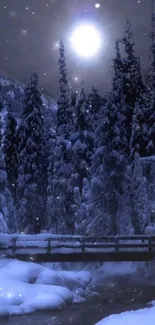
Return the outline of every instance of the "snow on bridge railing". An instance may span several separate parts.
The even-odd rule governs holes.
[[[20,254],[51,254],[57,252],[58,248],[60,253],[64,253],[64,249],[71,249],[70,253],[86,252],[90,252],[90,250],[95,252],[100,251],[108,252],[112,250],[117,253],[124,251],[144,251],[150,252],[154,251],[155,247],[155,236],[138,235],[136,236],[111,236],[107,237],[103,236],[86,236],[54,235],[50,234],[30,235],[15,234],[11,235],[5,234],[0,234],[0,251],[7,255],[8,251],[12,250],[11,251],[13,255]]]
[[[155,236],[145,235],[133,235],[127,236],[123,235],[111,236],[93,236],[95,235],[90,236],[72,235],[59,235],[47,233],[39,234],[26,234],[22,233],[18,234],[19,233],[12,234],[8,234],[0,233],[0,242],[10,240],[8,239],[16,238],[24,241],[27,240],[27,241],[32,240],[39,240],[43,241],[48,239],[49,238],[52,240],[62,240],[66,241],[69,240],[73,241],[81,239],[83,239],[83,238],[88,241],[92,240],[103,241],[101,240],[106,241],[110,240],[111,241],[115,241],[116,238],[120,240],[146,240],[150,238],[151,238],[154,240],[155,240]]]

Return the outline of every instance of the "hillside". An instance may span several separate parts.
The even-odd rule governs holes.
[[[25,85],[17,81],[9,79],[8,77],[4,76],[0,76],[0,100],[2,100],[6,107],[8,103],[11,99],[12,107],[12,112],[14,116],[19,120],[22,112],[22,104],[24,89]],[[53,117],[53,123],[55,120],[55,118],[57,106],[56,101],[48,96],[44,95],[42,96],[43,104],[47,109],[51,110],[51,114]]]

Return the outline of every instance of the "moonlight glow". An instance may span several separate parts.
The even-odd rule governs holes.
[[[100,3],[96,3],[95,6],[95,8],[99,9],[100,7]]]
[[[101,36],[98,30],[97,30],[95,26],[91,25],[80,25],[74,30],[71,39],[71,41],[73,49],[77,52],[77,54],[83,57],[88,58],[96,55],[99,50],[101,46]]]

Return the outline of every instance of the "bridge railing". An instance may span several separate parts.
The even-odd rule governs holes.
[[[85,236],[54,236],[51,235],[47,236],[22,235],[5,235],[9,237],[0,236],[0,252],[6,254],[11,251],[12,255],[23,253],[21,254],[30,252],[30,254],[36,253],[43,254],[50,254],[54,253],[58,248],[63,255],[63,249],[71,249],[72,253],[80,252],[99,251],[107,252],[112,251],[118,253],[124,251],[141,251],[150,252],[155,251],[155,236],[111,236],[107,237]]]

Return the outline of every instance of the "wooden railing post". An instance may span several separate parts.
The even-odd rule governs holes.
[[[48,240],[47,253],[47,254],[51,254],[51,239],[50,238],[46,239]]]
[[[17,248],[16,244],[17,238],[12,238],[12,252],[14,256],[16,253]]]
[[[119,252],[119,246],[118,248],[119,240],[118,236],[116,236],[115,239],[115,246],[116,252]]]
[[[81,241],[81,248],[82,252],[85,252],[85,238],[83,236],[80,241]]]
[[[148,240],[148,248],[150,254],[152,251],[152,241],[150,237]]]

